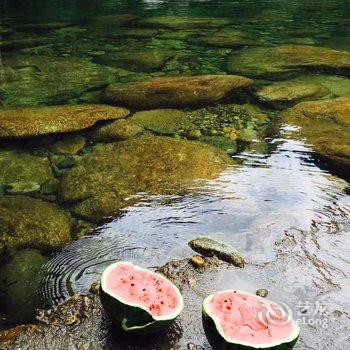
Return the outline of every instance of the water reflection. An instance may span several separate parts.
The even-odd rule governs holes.
[[[64,248],[62,252],[52,259],[46,267],[47,273],[42,289],[43,299],[57,302],[76,292],[86,292],[90,284],[98,279],[101,272],[108,263],[115,260],[130,260],[149,267],[160,265],[171,259],[189,256],[191,252],[186,243],[191,239],[203,235],[219,239],[236,247],[250,262],[260,264],[275,260],[275,242],[283,237],[286,231],[293,229],[299,232],[309,232],[320,228],[335,234],[349,218],[349,197],[342,192],[346,185],[345,181],[340,180],[315,166],[310,148],[302,142],[285,138],[292,130],[286,127],[282,132],[282,137],[278,139],[271,139],[270,144],[276,149],[271,154],[265,155],[249,152],[237,156],[242,163],[241,167],[233,167],[224,172],[217,180],[208,182],[204,188],[196,189],[192,194],[181,196],[144,197],[138,205],[126,209],[123,216],[99,228],[95,235],[83,238]]]

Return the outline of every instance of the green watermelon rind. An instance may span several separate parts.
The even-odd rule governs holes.
[[[121,331],[128,333],[146,334],[150,334],[158,332],[166,328],[172,324],[182,311],[184,306],[183,298],[179,290],[173,283],[163,276],[161,275],[139,267],[129,262],[120,261],[111,265],[103,272],[100,283],[100,299],[105,312],[110,321]],[[127,264],[131,265],[135,268],[154,274],[158,277],[166,280],[172,284],[180,301],[180,305],[171,315],[163,316],[152,316],[143,305],[130,303],[115,295],[108,293],[105,283],[106,278],[110,270],[121,264]]]
[[[209,301],[215,294],[211,294],[203,301],[202,312],[202,317],[203,327],[208,340],[210,344],[214,350],[257,350],[261,349],[268,350],[289,350],[293,349],[299,338],[300,333],[300,329],[297,323],[293,319],[292,321],[294,324],[294,331],[290,338],[282,342],[278,343],[277,342],[270,344],[262,344],[258,345],[247,342],[244,343],[238,340],[235,343],[233,339],[228,340],[226,339],[220,326],[219,321],[210,311],[208,305]],[[257,298],[261,298],[253,294],[248,293],[243,291],[236,290],[238,292],[253,296]],[[221,292],[233,291],[235,290],[226,290]]]

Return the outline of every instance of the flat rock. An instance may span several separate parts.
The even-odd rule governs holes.
[[[301,127],[300,134],[307,138],[308,142],[313,145],[315,151],[322,155],[350,164],[350,96],[335,99],[307,102],[303,102],[298,104],[285,112],[284,119],[285,123],[293,124]]]
[[[331,93],[327,88],[320,84],[305,83],[301,82],[293,81],[287,81],[273,84],[264,87],[257,92],[257,96],[261,102],[267,103],[269,105],[276,108],[283,109],[292,106],[296,103],[305,101],[316,100],[327,97],[330,97]]]
[[[350,73],[350,52],[334,50],[329,48],[304,45],[294,45],[291,44],[274,47],[262,48],[251,48],[237,52],[235,52],[228,57],[226,64],[227,69],[230,73],[239,74],[250,77],[260,77],[271,78],[290,76],[304,72],[311,71],[323,71],[329,73],[334,73],[348,76]]]
[[[108,142],[121,141],[138,136],[144,131],[143,127],[137,124],[132,122],[131,118],[127,119],[123,119],[112,122],[102,126],[93,132],[93,139],[97,141]]]
[[[201,76],[179,77],[168,77],[154,78],[144,82],[129,83],[123,84],[112,84],[104,90],[102,97],[105,102],[115,105],[121,105],[137,109],[171,108],[205,106],[217,102],[226,98],[236,98],[251,88],[253,84],[252,80],[240,76],[224,75],[205,75]]]
[[[148,27],[157,28],[163,28],[176,30],[183,29],[206,28],[213,28],[224,27],[232,22],[228,19],[223,18],[207,17],[192,17],[170,16],[161,16],[157,17],[152,17],[138,22],[140,25]]]
[[[4,71],[0,83],[0,98],[2,105],[6,107],[15,106],[30,106],[48,104],[61,104],[73,98],[78,97],[88,90],[94,90],[99,89],[115,81],[115,78],[110,69],[83,59],[69,58],[49,57],[37,55],[29,56],[21,56],[20,55],[3,58],[3,62]]]
[[[52,249],[56,249],[71,241],[72,218],[68,213],[60,209],[57,205],[40,200],[20,195],[14,196],[4,196],[0,197],[0,245],[3,244],[10,248],[19,248]]]
[[[96,104],[85,104],[81,105],[71,105],[43,107],[24,107],[12,109],[4,109],[0,110],[0,138],[21,138],[37,136],[58,133],[70,132],[85,129],[93,125],[99,121],[123,118],[129,114],[128,110],[122,108]]]
[[[241,268],[245,266],[245,262],[244,258],[240,256],[234,248],[224,243],[205,237],[200,237],[189,242],[189,246],[196,252],[206,256],[215,256],[222,260],[232,264]]]
[[[170,51],[168,50],[154,49],[152,50],[144,50],[124,51],[108,53],[95,59],[95,61],[101,64],[113,67],[126,69],[137,72],[150,72],[154,71],[159,70],[163,67],[168,60],[175,56],[175,52]]]
[[[0,185],[8,185],[12,183],[33,183],[40,184],[53,179],[50,163],[47,157],[43,157],[35,156],[23,151],[15,150],[5,150],[0,152]]]
[[[253,46],[257,45],[257,41],[246,34],[240,31],[236,30],[226,30],[221,31],[208,34],[209,35],[198,36],[191,38],[192,43],[193,42],[199,43],[210,46],[226,48],[232,48],[236,49],[241,48],[245,46]]]
[[[84,158],[74,167],[67,174],[62,180],[60,196],[62,201],[73,203],[73,211],[77,214],[97,222],[102,221],[111,216],[116,216],[121,208],[122,208],[140,199],[131,196],[141,192],[152,194],[158,194],[181,191],[190,187],[197,180],[214,178],[230,164],[230,159],[224,152],[213,147],[200,143],[163,137],[142,137],[121,142],[97,145],[91,155]]]

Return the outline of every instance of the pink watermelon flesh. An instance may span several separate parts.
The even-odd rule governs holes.
[[[173,285],[167,280],[161,276],[152,272],[135,268],[135,266],[127,264],[121,264],[113,268],[107,276],[106,285],[109,292],[117,296],[127,303],[141,305],[153,316],[166,316],[172,314],[180,305],[179,297]]]
[[[235,340],[235,342],[248,342],[254,344],[268,344],[274,342],[282,342],[290,337],[294,329],[294,325],[293,320],[289,319],[282,307],[270,301],[255,297],[254,295],[242,293],[238,291],[227,291],[215,294],[209,302],[209,306],[210,310],[219,321],[226,339],[230,338]]]

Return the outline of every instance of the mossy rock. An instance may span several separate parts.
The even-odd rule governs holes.
[[[190,125],[190,118],[189,113],[182,110],[174,109],[154,109],[156,110],[140,111],[135,113],[129,120],[136,124],[141,126],[147,130],[151,131],[157,134],[166,134],[171,135],[179,133],[185,129]]]
[[[298,104],[285,112],[284,119],[285,123],[296,125],[301,127],[300,134],[308,139],[307,140],[314,148],[315,152],[321,155],[326,156],[345,164],[350,164],[350,97],[341,97],[336,99],[307,102],[303,102]]]
[[[71,136],[67,136],[56,142],[49,147],[50,151],[56,154],[65,155],[75,155],[84,147],[86,143],[86,139],[84,136],[78,135],[69,135]]]
[[[118,120],[100,127],[96,130],[95,130],[93,134],[93,138],[95,141],[106,142],[120,141],[135,137],[139,135],[143,132],[143,127],[133,122],[131,117],[131,119],[126,119]]]
[[[95,90],[103,87],[115,81],[115,77],[110,69],[83,59],[71,58],[49,57],[37,55],[29,56],[21,56],[20,55],[3,58],[4,72],[2,79],[0,89],[0,98],[2,105],[6,107],[15,106],[29,106],[53,104],[62,104],[74,98],[78,97],[88,90]]]
[[[191,141],[180,140],[164,137],[143,137],[115,143],[101,144],[96,146],[91,155],[84,158],[62,179],[60,197],[63,202],[75,203],[72,210],[77,214],[96,222],[102,221],[109,217],[117,215],[120,209],[140,200],[132,196],[141,192],[151,194],[162,194],[184,190],[192,186],[196,180],[216,178],[215,177],[230,164],[230,159],[223,151],[202,143]]]
[[[17,195],[15,196],[6,196],[0,197],[0,242],[10,248],[21,248],[26,247],[40,249],[44,250],[49,249],[56,249],[71,241],[71,229],[73,221],[70,214],[60,209],[57,205],[25,196]]]
[[[122,68],[137,72],[150,72],[163,69],[162,68],[168,60],[175,56],[175,52],[167,50],[161,49],[146,49],[144,50],[131,50],[116,52],[108,53],[97,58],[94,60],[97,62],[104,65],[118,68]]]
[[[310,71],[322,71],[330,73],[342,74],[348,76],[350,73],[350,52],[344,51],[340,51],[328,48],[303,45],[296,45],[291,44],[274,47],[251,48],[233,53],[228,57],[226,67],[229,72],[235,74],[239,74],[250,77],[256,77],[273,78],[293,76]]]
[[[31,249],[25,249],[14,254],[11,260],[4,266],[0,269],[0,278],[1,284],[0,291],[3,311],[5,312],[10,321],[25,322],[33,319],[35,311],[40,305],[40,299],[36,289],[39,287],[41,279],[43,275],[42,270],[43,265],[49,260],[37,250]]]
[[[211,33],[207,35],[198,36],[198,34],[190,39],[191,42],[211,46],[223,48],[229,48],[238,49],[247,46],[255,46],[258,44],[256,40],[250,37],[245,33],[238,30],[226,30],[228,29],[220,31]]]
[[[46,135],[57,133],[71,132],[85,129],[93,125],[99,121],[117,119],[126,117],[129,111],[124,108],[115,107],[101,104],[84,104],[80,105],[72,105],[41,107],[26,107],[6,109],[0,110],[0,138],[23,138]]]
[[[232,99],[245,96],[252,87],[254,81],[240,76],[226,75],[204,75],[202,76],[176,77],[167,77],[155,78],[142,82],[119,84],[113,84],[106,88],[103,93],[102,98],[105,102],[115,105],[121,105],[140,110],[141,109],[169,108],[206,106],[220,101],[224,99]]]
[[[41,184],[54,178],[53,177],[49,161],[46,157],[34,156],[26,152],[18,150],[5,150],[0,152],[0,185],[8,185],[12,183],[23,183],[21,184],[29,183],[33,184],[34,183]]]
[[[197,140],[206,143],[213,146],[221,149],[230,154],[235,154],[237,151],[237,142],[234,140],[221,136],[202,136]]]
[[[228,19],[224,18],[206,17],[196,17],[174,16],[160,16],[158,17],[153,17],[145,19],[139,22],[140,25],[148,27],[157,28],[161,28],[177,30],[185,29],[204,28],[213,28],[224,27],[232,22]]]

